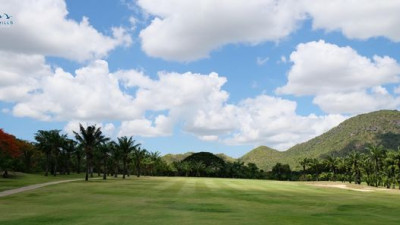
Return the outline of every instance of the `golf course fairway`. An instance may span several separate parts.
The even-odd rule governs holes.
[[[284,182],[259,180],[203,178],[155,177],[145,177],[137,178],[131,177],[124,180],[120,179],[78,181],[48,186],[0,198],[0,224],[4,225],[49,224],[89,224],[93,225],[108,224],[136,224],[140,225],[151,224],[163,225],[208,224],[247,224],[251,225],[280,224],[284,225],[293,224],[386,224],[400,224],[400,191],[376,191],[365,192],[335,188],[320,187],[301,182]]]

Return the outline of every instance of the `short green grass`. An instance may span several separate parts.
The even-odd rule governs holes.
[[[238,224],[264,225],[269,224],[364,224],[400,224],[400,193],[379,191],[373,192],[361,192],[331,188],[314,187],[304,183],[296,182],[284,182],[260,180],[254,180],[199,178],[168,178],[154,177],[136,178],[130,177],[129,179],[93,180],[88,182],[80,181],[49,186],[36,190],[0,198],[0,224],[4,225],[47,224],[120,224],[141,224],[174,225],[199,224],[203,225]]]

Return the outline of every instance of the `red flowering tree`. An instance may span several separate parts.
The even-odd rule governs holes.
[[[9,169],[13,159],[15,159],[19,157],[21,153],[17,143],[17,138],[16,140],[15,136],[9,134],[0,129],[0,170],[3,170],[3,177],[8,177],[8,169]]]

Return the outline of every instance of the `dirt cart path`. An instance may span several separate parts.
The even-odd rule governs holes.
[[[28,191],[51,185],[70,182],[84,180],[82,179],[72,179],[70,180],[65,180],[50,182],[38,184],[31,185],[18,188],[4,191],[2,192],[0,192],[0,197],[8,196],[22,192]]]

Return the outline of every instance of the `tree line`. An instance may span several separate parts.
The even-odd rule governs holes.
[[[3,171],[3,177],[9,177],[9,170],[25,172],[43,172],[45,176],[51,175],[55,176],[73,173],[85,173],[85,181],[97,173],[97,177],[103,175],[103,179],[107,179],[107,175],[117,177],[120,173],[123,178],[132,174],[137,176],[146,175],[161,175],[167,166],[162,160],[159,152],[152,152],[145,149],[131,137],[123,136],[114,141],[104,135],[99,127],[93,126],[84,127],[80,124],[79,131],[74,132],[74,139],[68,138],[66,134],[62,134],[60,130],[40,130],[36,132],[34,136],[35,142],[29,142],[18,139],[0,129],[0,171]]]
[[[69,138],[59,130],[39,130],[34,135],[35,142],[28,142],[17,138],[0,130],[0,171],[3,171],[3,177],[7,177],[9,170],[31,173],[32,172],[42,172],[46,176],[68,175],[72,173],[85,173],[85,181],[96,175],[105,179],[109,176],[118,177],[119,173],[124,178],[133,174],[138,177],[142,175],[155,176],[187,176],[243,178],[258,179],[265,178],[265,172],[261,170],[253,163],[246,164],[242,162],[227,162],[211,153],[196,153],[181,161],[168,164],[161,157],[159,152],[152,152],[147,150],[139,143],[127,136],[119,137],[114,141],[104,135],[100,127],[92,126],[84,127],[80,125],[79,130],[73,132],[74,138]]]
[[[301,167],[301,171],[291,171],[289,165],[279,163],[274,166],[271,173],[275,176],[274,179],[287,180],[314,181],[338,181],[358,184],[365,183],[370,186],[392,188],[396,188],[396,184],[400,190],[400,148],[393,150],[386,149],[381,145],[369,145],[364,152],[353,151],[345,157],[338,157],[328,156],[323,159],[313,158],[304,158],[298,163]]]
[[[152,152],[145,149],[131,137],[118,137],[114,142],[104,135],[99,127],[93,126],[84,127],[80,125],[79,130],[74,132],[74,139],[69,138],[59,130],[38,130],[34,136],[35,142],[30,142],[18,139],[0,129],[0,169],[3,173],[3,177],[9,177],[9,171],[34,172],[43,172],[44,176],[77,173],[85,173],[85,181],[96,174],[106,180],[108,176],[118,177],[120,173],[123,178],[134,174],[138,177],[142,175],[155,176],[183,176],[216,177],[262,179],[313,181],[339,181],[360,184],[364,182],[368,185],[377,187],[381,186],[392,188],[400,187],[400,147],[396,150],[388,150],[381,146],[369,145],[363,153],[355,151],[343,157],[326,156],[322,159],[316,158],[304,158],[299,161],[300,170],[293,172],[288,164],[277,163],[270,171],[264,171],[258,168],[256,164],[237,161],[233,162],[226,162],[214,154],[206,152],[195,153],[181,161],[168,164],[161,157],[159,152]]]

